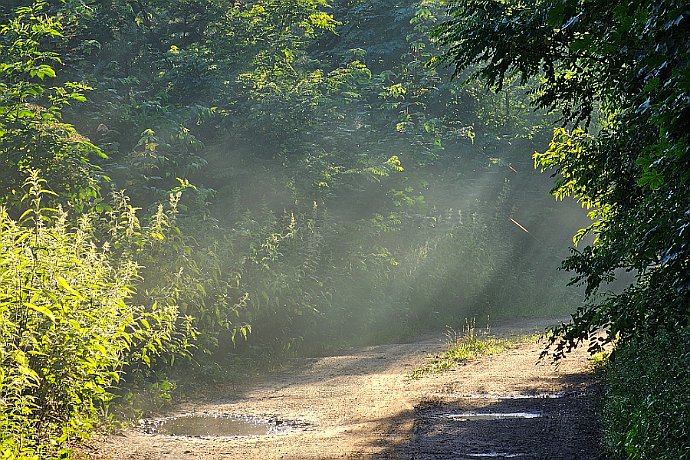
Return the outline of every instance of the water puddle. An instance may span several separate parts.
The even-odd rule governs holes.
[[[439,396],[445,398],[472,399],[499,400],[516,400],[539,399],[560,399],[566,396],[562,391],[557,393],[522,394],[498,395],[500,394],[475,394],[465,395],[449,393],[440,393]]]
[[[466,397],[469,399],[479,399],[502,400],[511,400],[534,399],[559,399],[564,397],[566,395],[562,392],[557,393],[526,394],[501,395],[493,394],[473,394]]]
[[[525,456],[521,453],[515,453],[493,452],[488,452],[486,453],[468,453],[463,455],[467,457],[478,458],[515,458]]]
[[[175,436],[204,437],[231,437],[264,436],[286,433],[297,429],[299,424],[275,419],[263,419],[258,417],[234,416],[219,414],[188,414],[156,420],[150,420],[142,421],[142,430],[147,433]]]
[[[530,412],[498,413],[483,413],[467,412],[465,413],[451,413],[439,415],[436,417],[450,419],[456,421],[491,421],[496,420],[519,419],[530,419],[542,417],[542,413]]]

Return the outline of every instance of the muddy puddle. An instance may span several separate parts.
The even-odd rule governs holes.
[[[154,420],[143,420],[140,427],[145,433],[162,435],[211,438],[261,436],[270,436],[287,433],[305,428],[305,424],[297,422],[281,420],[273,418],[264,418],[252,416],[238,416],[222,414],[213,414],[203,413],[201,414],[186,414]]]
[[[550,393],[528,394],[512,394],[508,395],[488,394],[472,394],[465,397],[467,399],[477,399],[500,400],[512,400],[535,399],[560,399],[564,397],[566,393],[561,392],[557,393]]]

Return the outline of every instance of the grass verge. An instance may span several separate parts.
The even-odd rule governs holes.
[[[423,365],[412,372],[410,378],[416,379],[440,373],[453,367],[470,361],[480,356],[486,356],[500,353],[523,343],[537,339],[539,335],[527,335],[504,338],[491,337],[488,332],[477,333],[474,323],[467,322],[461,334],[450,328],[446,333],[448,350],[434,357]]]

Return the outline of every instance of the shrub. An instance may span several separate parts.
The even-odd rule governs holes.
[[[690,328],[673,333],[662,332],[653,337],[646,337],[629,340],[617,349],[607,371],[608,389],[603,415],[606,444],[613,458],[638,459],[690,459]]]
[[[85,214],[80,217],[77,224],[71,224],[62,210],[41,208],[41,197],[52,192],[43,189],[43,181],[34,172],[27,182],[31,207],[18,221],[11,218],[5,209],[0,207],[0,448],[4,459],[65,457],[70,453],[62,447],[66,440],[85,434],[91,427],[99,409],[111,399],[109,391],[120,378],[122,366],[137,361],[150,362],[152,356],[171,348],[180,338],[175,332],[178,315],[174,306],[145,308],[130,301],[138,279],[138,266],[132,258],[114,256],[111,243],[101,243],[95,235],[97,216]]]

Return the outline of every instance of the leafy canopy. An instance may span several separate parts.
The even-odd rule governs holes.
[[[86,100],[84,93],[91,88],[81,83],[69,82],[50,87],[50,82],[56,79],[56,68],[62,64],[59,54],[53,51],[58,41],[63,39],[61,22],[55,17],[45,14],[46,3],[39,1],[30,6],[17,8],[15,16],[0,26],[0,200],[17,204],[22,195],[21,190],[24,179],[32,169],[41,169],[44,178],[74,206],[80,207],[97,195],[98,185],[92,158],[105,156],[98,148],[75,130],[73,126],[62,121],[62,110],[72,102],[82,102]]]
[[[500,87],[509,76],[518,75],[525,81],[534,77],[540,80],[536,105],[561,111],[564,128],[556,130],[548,151],[534,156],[536,167],[554,169],[557,178],[553,193],[557,197],[573,196],[592,211],[593,224],[576,235],[576,245],[587,235],[594,237],[583,248],[575,249],[562,266],[575,272],[574,282],[584,282],[589,302],[574,314],[571,324],[557,328],[556,357],[590,337],[595,330],[604,327],[608,333],[603,342],[610,342],[619,333],[624,337],[687,325],[690,313],[690,195],[687,191],[690,170],[690,4],[681,0],[635,0],[621,1],[587,0],[467,0],[451,2],[452,19],[437,28],[433,34],[449,47],[444,61],[455,65],[456,73],[476,65],[474,75]],[[635,273],[635,280],[622,293],[597,296],[620,268]],[[601,342],[591,341],[591,350],[599,349]]]

